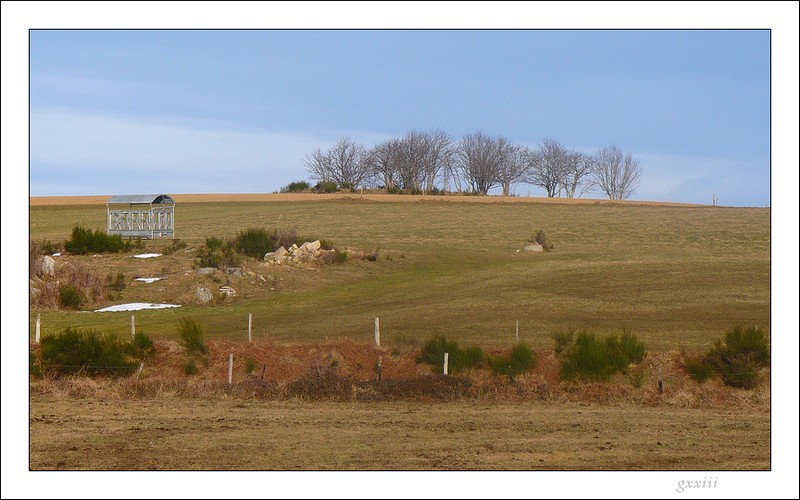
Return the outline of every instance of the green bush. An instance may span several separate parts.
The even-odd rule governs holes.
[[[98,230],[93,231],[78,225],[73,228],[70,239],[66,240],[64,246],[67,251],[73,254],[104,253],[106,252],[113,253],[128,249],[130,245],[125,243],[122,239],[120,235],[109,235]]]
[[[266,230],[258,228],[251,228],[239,233],[234,240],[233,245],[238,252],[250,257],[259,259],[263,258],[266,253],[276,250],[275,244],[277,237],[275,230],[271,235]]]
[[[574,339],[575,335],[574,329],[567,332],[557,332],[553,334],[553,338],[555,342],[555,351],[556,355],[559,355],[567,349],[572,343]]]
[[[697,358],[693,358],[687,359],[684,363],[685,370],[690,377],[700,383],[704,382],[714,374],[714,368],[708,363],[704,357]]]
[[[185,249],[188,244],[180,239],[173,239],[167,247],[163,251],[163,255],[169,255],[174,253],[177,251]]]
[[[333,193],[339,191],[338,186],[335,182],[331,181],[319,181],[314,187],[314,191],[318,193]]]
[[[455,341],[448,341],[445,336],[436,336],[425,343],[422,348],[420,353],[417,358],[417,363],[427,363],[436,369],[441,370],[443,366],[444,358],[444,353],[448,352],[448,367],[450,372],[457,372],[466,370],[480,366],[486,359],[485,352],[479,347],[472,347],[462,350]]]
[[[634,335],[626,332],[620,337],[614,336],[609,336],[604,339],[600,339],[593,334],[583,332],[577,335],[574,341],[564,348],[561,353],[561,377],[565,380],[570,380],[581,377],[593,380],[605,380],[617,373],[625,373],[629,365],[633,363],[640,363],[644,358],[646,352],[643,344],[636,339]]]
[[[71,284],[62,284],[59,289],[59,302],[62,308],[67,309],[79,310],[83,302],[83,297],[80,291],[76,287]]]
[[[729,331],[723,340],[717,340],[714,347],[705,355],[704,362],[713,368],[716,373],[720,375],[726,385],[739,388],[752,388],[757,385],[759,370],[769,365],[770,361],[770,353],[769,340],[765,332],[757,327],[745,328],[737,325],[733,330]]]
[[[142,360],[151,358],[155,353],[155,348],[152,339],[143,332],[137,332],[127,347],[127,352],[135,358]]]
[[[214,237],[206,239],[205,246],[198,248],[195,254],[195,263],[197,267],[212,267],[222,269],[229,267],[237,267],[242,263],[242,258],[231,243]]]
[[[309,183],[305,181],[295,181],[290,183],[286,187],[281,188],[280,192],[284,193],[303,192],[311,187]]]
[[[513,379],[518,375],[535,368],[536,364],[535,354],[531,348],[523,343],[519,343],[513,346],[508,356],[491,357],[490,362],[490,366],[495,374],[506,375]]]
[[[195,319],[184,317],[179,320],[178,331],[181,342],[187,353],[205,354],[209,351],[203,340],[203,334],[201,326]]]
[[[41,345],[41,362],[42,368],[45,372],[60,375],[82,373],[92,376],[106,375],[115,376],[127,375],[133,372],[137,365],[128,359],[125,345],[117,340],[115,336],[110,334],[103,335],[94,331],[83,332],[68,328],[56,335],[42,338]]]
[[[245,373],[250,374],[254,372],[257,366],[256,362],[253,360],[249,358],[248,357],[245,361]]]

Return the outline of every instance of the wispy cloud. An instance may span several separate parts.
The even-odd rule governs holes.
[[[339,136],[333,131],[286,133],[169,117],[131,118],[54,109],[31,113],[31,195],[79,194],[107,194],[110,185],[115,193],[154,192],[184,193],[191,192],[272,192],[291,181],[308,178],[303,158],[315,147],[329,147]],[[381,140],[380,136],[367,133],[351,132],[352,139],[369,143]]]

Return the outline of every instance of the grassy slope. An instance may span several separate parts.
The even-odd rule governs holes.
[[[753,324],[770,329],[770,209],[646,206],[595,204],[446,203],[433,200],[397,203],[360,200],[316,200],[310,196],[307,201],[219,203],[183,203],[176,206],[176,235],[191,244],[201,243],[206,236],[231,237],[247,227],[297,226],[301,233],[331,240],[340,245],[383,250],[379,262],[352,262],[319,272],[299,271],[287,275],[287,285],[281,292],[222,306],[187,306],[177,310],[136,312],[137,327],[156,337],[174,338],[177,318],[189,314],[202,322],[211,338],[245,338],[247,313],[253,313],[255,333],[281,341],[324,340],[325,336],[366,340],[372,337],[373,318],[380,315],[383,338],[389,341],[443,334],[467,343],[502,344],[513,340],[515,319],[520,321],[520,336],[538,347],[552,347],[551,333],[571,327],[616,334],[629,327],[652,350],[703,349],[735,324]],[[66,238],[74,224],[104,228],[106,207],[94,205],[77,206],[31,206],[31,238],[57,241]],[[90,326],[120,333],[129,332],[129,314],[43,313],[43,334],[68,326]],[[551,255],[535,255],[516,252],[538,227],[544,230],[556,249]],[[31,335],[37,312],[31,310]]]

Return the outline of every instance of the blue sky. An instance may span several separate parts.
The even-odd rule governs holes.
[[[567,147],[591,153],[614,144],[642,161],[643,176],[631,199],[709,203],[715,193],[723,205],[764,206],[770,202],[770,31],[762,30],[481,30],[126,30],[34,30],[30,32],[30,194],[34,196],[143,193],[274,192],[293,180],[308,180],[303,158],[315,147],[327,148],[343,135],[368,145],[415,130],[443,129],[456,139],[477,129],[534,147],[546,138],[555,138]],[[541,188],[520,184],[515,194],[543,196]]]

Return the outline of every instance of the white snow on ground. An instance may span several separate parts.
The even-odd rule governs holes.
[[[180,307],[180,305],[166,304],[140,303],[129,303],[125,304],[120,304],[96,310],[95,312],[108,312],[131,311],[150,309],[159,309]]]
[[[165,278],[157,277],[154,277],[150,278],[138,278],[134,279],[137,281],[141,281],[147,283],[152,283],[161,280]]]
[[[144,253],[146,254],[141,254],[135,255],[132,257],[144,259],[145,258],[151,258],[160,256],[163,254],[157,253]]]
[[[52,256],[61,256],[61,253],[59,252],[52,254]]]

